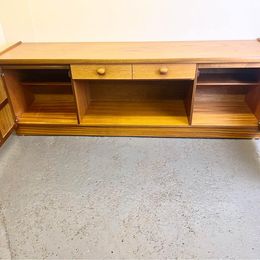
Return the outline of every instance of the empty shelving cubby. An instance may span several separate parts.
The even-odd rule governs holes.
[[[73,93],[70,79],[68,75],[68,69],[46,68],[41,68],[39,69],[4,69],[4,75],[5,81],[8,86],[8,90],[13,106],[16,117],[19,124],[78,124],[76,105]]]
[[[134,81],[130,80],[112,80],[108,81],[94,80],[75,80],[74,84],[80,120],[80,124],[86,126],[151,126],[158,127],[162,126],[166,127],[185,126],[189,125],[188,115],[190,110],[190,95],[194,81],[188,80],[168,80],[164,81],[154,80]]]
[[[260,69],[244,68],[234,69],[201,69],[199,74],[194,102],[193,121],[193,125],[206,126],[218,126],[241,127],[257,127],[260,120]]]

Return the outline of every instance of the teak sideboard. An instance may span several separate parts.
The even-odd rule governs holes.
[[[23,43],[19,42],[2,49],[0,56],[1,79],[0,86],[0,142],[4,142],[14,129],[18,135],[84,135],[107,136],[149,136],[172,137],[246,138],[260,138],[260,43],[257,39],[250,41],[213,41],[191,42],[148,42],[116,43]]]

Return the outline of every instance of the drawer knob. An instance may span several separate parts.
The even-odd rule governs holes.
[[[159,70],[160,74],[162,75],[166,75],[168,72],[168,68],[166,67],[161,67]]]
[[[105,75],[106,71],[105,68],[101,67],[103,68],[98,68],[97,70],[97,74],[101,75]]]

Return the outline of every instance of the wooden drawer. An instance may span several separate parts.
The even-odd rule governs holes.
[[[72,78],[75,79],[102,79],[102,80],[106,79],[110,80],[125,79],[132,79],[132,65],[118,65],[97,64],[93,65],[71,65]]]
[[[196,70],[196,65],[194,64],[137,64],[133,65],[133,79],[193,79],[195,78]]]

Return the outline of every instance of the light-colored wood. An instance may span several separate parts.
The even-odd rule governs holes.
[[[2,78],[0,75],[0,103],[4,102],[3,101],[7,99],[7,97],[6,92],[4,88],[4,84],[2,80]]]
[[[230,74],[210,74],[208,75],[204,75],[199,77],[199,79],[197,83],[198,86],[228,86],[226,85],[233,86],[247,86],[251,85],[254,86],[259,85],[259,80],[257,81],[253,78],[249,80],[245,79],[238,79],[233,76]]]
[[[19,116],[18,124],[52,124],[56,125],[63,124],[73,125],[78,123],[77,118],[76,110],[75,101],[73,96],[69,94],[56,94],[58,95],[52,94],[35,94],[33,103]]]
[[[18,121],[18,134],[67,134],[71,135],[146,136],[199,137],[244,138],[260,138],[259,121],[260,117],[259,90],[260,73],[256,69],[247,74],[237,77],[241,71],[236,71],[234,79],[231,73],[224,69],[230,69],[242,68],[246,69],[260,68],[260,44],[256,41],[215,41],[213,42],[194,42],[106,43],[29,43],[21,44],[0,54],[0,66],[4,67],[5,81],[8,91],[7,95],[10,99]],[[197,78],[196,69],[198,65],[199,70],[213,69],[223,69],[225,74],[218,74],[216,78],[212,75]],[[8,105],[12,113],[11,108],[6,99],[0,106],[1,111]],[[10,133],[12,127],[6,127],[5,139]],[[48,71],[54,68],[63,70],[53,74]],[[68,76],[69,68],[71,69],[73,92],[70,80]],[[12,122],[5,120],[8,124]]]
[[[13,43],[8,43],[0,44],[0,55],[1,55],[11,50],[16,47],[22,43],[20,40],[19,42]]]
[[[88,125],[127,125],[138,126],[142,125],[165,126],[171,126],[188,125],[184,102],[189,89],[193,85],[185,81],[127,81],[123,80],[107,81],[85,81],[75,80],[74,85],[80,118],[81,124]]]
[[[196,75],[194,80],[190,86],[188,93],[188,94],[185,99],[185,104],[188,117],[189,124],[192,125],[193,117],[194,103],[196,91],[197,85],[197,81],[199,73],[198,72],[198,68],[196,68]]]
[[[105,67],[103,66],[97,69],[97,73],[100,75],[105,75],[106,71]]]
[[[19,74],[15,71],[9,70],[4,70],[4,79],[6,86],[7,84],[7,89],[15,115],[18,117],[24,112],[25,112],[28,106],[32,103],[34,98],[32,94],[28,90],[28,89],[22,87],[20,83],[20,78]]]
[[[195,99],[194,103],[193,120],[192,122],[194,126],[209,126],[213,127],[216,126],[239,127],[243,128],[248,127],[258,127],[258,120],[250,109],[245,101],[245,94],[233,94],[217,92],[213,92],[209,89],[197,87]]]
[[[168,73],[169,70],[167,66],[161,66],[159,70],[160,74],[164,75]]]
[[[66,70],[70,69],[70,66],[68,65],[25,65],[19,64],[17,65],[3,65],[0,67],[4,70],[9,70],[7,69],[14,70],[20,70],[37,69],[41,69],[45,70],[46,69],[50,69],[55,70],[53,69],[60,70]]]
[[[260,131],[256,128],[237,128],[211,127],[178,127],[172,128],[168,127],[164,128],[156,127],[102,127],[68,126],[49,126],[41,125],[43,126],[25,125],[20,125],[17,130],[17,134],[26,135],[70,135],[103,136],[149,136],[156,137],[180,137],[203,138],[260,138]]]
[[[79,118],[79,121],[81,121],[85,115],[89,106],[90,102],[90,97],[89,82],[77,80],[78,81],[74,80],[72,81],[74,90],[77,107],[78,114]]]
[[[0,70],[1,75],[0,76],[0,146],[2,146],[5,142],[11,133],[12,133],[15,126],[15,119],[13,111],[11,106],[10,106],[7,94],[5,90],[4,83],[2,79],[3,77],[2,71]]]
[[[0,111],[0,131],[1,139],[4,139],[9,133],[12,129],[14,125],[14,120],[10,105],[8,104],[6,104]]]
[[[71,82],[21,82],[19,83],[23,86],[39,86],[39,88],[42,86],[46,86],[44,87],[49,86],[71,86]]]
[[[90,65],[71,65],[72,78],[75,79],[96,79],[103,80],[110,79],[108,80],[125,79],[132,79],[132,66],[130,65],[116,65],[108,64],[104,65],[98,64],[92,65],[94,64]]]
[[[151,126],[160,127],[167,126],[165,127],[180,126],[188,126],[188,121],[183,100],[174,100],[170,101],[129,102],[123,101],[124,102],[116,101],[94,101],[90,102],[89,106],[86,113],[81,122],[81,125],[90,126]]]
[[[7,98],[5,99],[1,102],[0,103],[0,111],[7,103],[8,105],[8,99]]]
[[[218,63],[206,64],[208,63],[202,64],[198,64],[198,68],[200,69],[205,68],[216,68],[220,69],[221,68],[260,68],[260,63],[249,63],[243,62],[245,63]]]
[[[0,64],[67,64],[90,63],[174,63],[172,62],[182,63],[250,63],[248,62],[260,63],[260,45],[258,41],[254,40],[246,40],[244,41],[208,41],[186,42],[148,42],[100,43],[91,42],[87,43],[23,43],[0,56]]]
[[[185,79],[190,80],[195,78],[196,66],[195,64],[134,64],[133,67],[133,79],[137,79],[141,80],[146,79]],[[163,70],[163,73],[160,71]]]
[[[76,105],[70,82],[43,82],[38,80],[44,80],[44,78],[36,78],[36,82],[23,82],[23,73],[17,70],[8,69],[4,71],[4,79],[8,87],[7,89],[12,103],[16,117],[16,121],[19,123],[28,124],[78,124]],[[38,69],[34,71],[38,74]],[[33,69],[30,73],[34,73]]]
[[[246,101],[251,110],[258,120],[259,122],[259,127],[260,125],[260,83],[259,86],[250,89],[250,90],[246,97]]]
[[[128,80],[94,81],[82,81],[82,85],[86,84],[89,88],[89,95],[91,100],[102,101],[127,101],[125,102],[134,101],[132,102],[139,101],[141,102],[146,101],[168,101],[176,99],[182,99],[184,100],[188,92],[188,89],[192,83],[191,81],[173,81],[169,80],[165,81],[160,81],[156,80],[152,81],[148,80],[140,80],[131,81],[133,80],[126,81]]]

